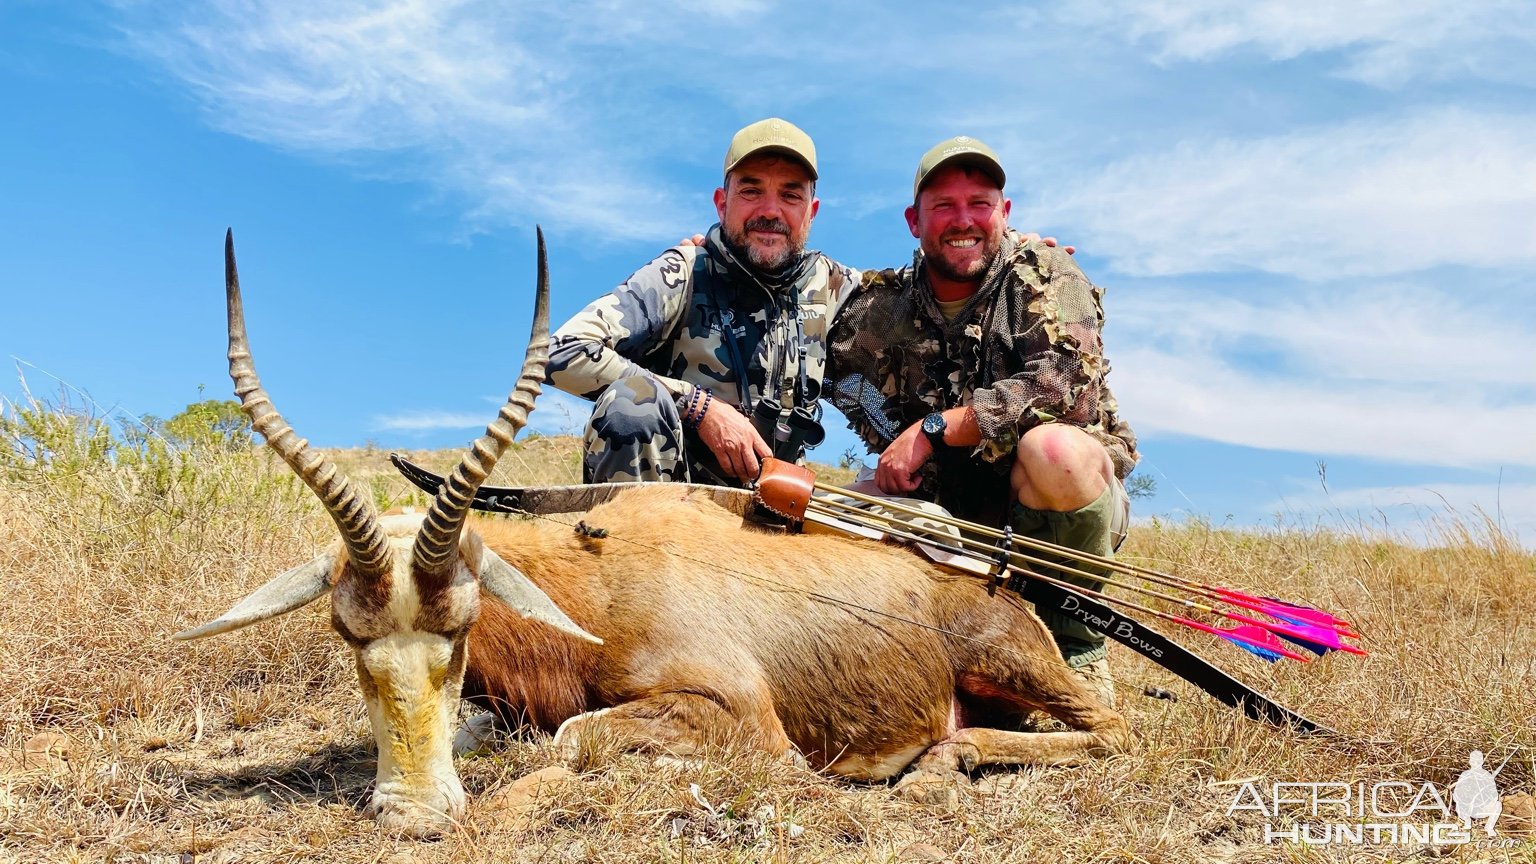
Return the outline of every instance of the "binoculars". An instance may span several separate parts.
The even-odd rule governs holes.
[[[785,415],[780,401],[765,397],[756,402],[752,414],[752,424],[762,438],[773,450],[774,458],[789,462],[797,462],[805,448],[818,446],[825,437],[824,428],[809,409],[799,405]]]

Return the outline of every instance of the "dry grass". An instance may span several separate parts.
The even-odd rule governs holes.
[[[261,450],[188,449],[149,467],[125,457],[0,462],[0,721],[0,861],[902,861],[933,852],[955,861],[1338,861],[1337,852],[1265,846],[1256,813],[1225,814],[1237,779],[1451,781],[1475,746],[1500,759],[1516,744],[1523,748],[1499,777],[1503,792],[1532,792],[1536,745],[1536,607],[1532,557],[1484,526],[1450,527],[1438,548],[1423,549],[1318,531],[1236,532],[1199,525],[1139,527],[1128,552],[1142,561],[1343,610],[1366,632],[1374,656],[1268,667],[1199,638],[1187,640],[1292,707],[1347,733],[1356,743],[1304,738],[1246,721],[1127,651],[1113,655],[1120,698],[1141,739],[1136,753],[1075,768],[992,773],[961,790],[957,808],[923,808],[901,802],[885,786],[852,786],[739,752],[698,765],[663,768],[600,744],[584,756],[579,783],[561,789],[529,826],[513,829],[489,802],[513,779],[554,762],[545,741],[523,741],[459,762],[474,803],[462,832],[441,842],[419,843],[390,838],[359,814],[372,778],[372,746],[348,656],[326,623],[326,604],[219,639],[181,646],[165,636],[217,613],[269,576],[313,555],[332,535],[308,494]],[[519,444],[491,482],[552,483],[578,480],[573,441],[544,438]],[[334,454],[385,503],[408,503],[410,491],[384,467],[383,454],[353,451]],[[1460,849],[1459,860],[1531,860],[1534,845],[1516,851]],[[43,732],[64,736],[54,755],[22,753]],[[1360,860],[1399,860],[1424,851],[1388,846]],[[1177,703],[1141,697],[1146,685],[1177,693]],[[453,454],[412,454],[443,468]]]

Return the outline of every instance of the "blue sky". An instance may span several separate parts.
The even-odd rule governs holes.
[[[801,124],[819,145],[822,207],[811,244],[856,267],[900,265],[914,246],[902,218],[917,157],[938,139],[963,132],[992,143],[1007,165],[1014,224],[1075,243],[1082,268],[1105,288],[1112,381],[1159,490],[1137,513],[1253,526],[1348,521],[1419,537],[1446,507],[1498,517],[1529,546],[1536,534],[1536,8],[1529,3],[1334,2],[1093,2],[863,6],[791,2],[631,2],[35,3],[0,0],[0,350],[40,396],[66,383],[112,411],[167,416],[198,397],[226,395],[220,240],[234,226],[257,365],[279,406],[302,433],[321,445],[452,446],[477,435],[516,376],[530,313],[535,223],[549,235],[556,319],[564,318],[684,234],[708,227],[726,141],[739,126],[772,114]],[[533,419],[544,432],[579,429],[585,407],[549,397]],[[832,462],[854,439],[834,433],[817,456]],[[23,384],[8,374],[0,394],[17,399]]]

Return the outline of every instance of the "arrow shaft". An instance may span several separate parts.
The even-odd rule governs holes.
[[[1123,598],[1116,597],[1024,568],[1011,561],[1007,569],[1030,579],[1043,582],[1100,602],[1116,605],[1159,618],[1183,626],[1264,648],[1302,662],[1308,662],[1308,658],[1285,649],[1265,644],[1246,636],[1221,630],[1211,626],[1145,606]],[[954,554],[967,554],[968,549],[951,544],[958,539],[964,544],[963,538],[947,538],[947,542],[938,541],[934,538],[913,533],[905,527],[890,525],[883,529],[888,536],[914,543],[930,545]],[[808,507],[808,514],[829,515],[814,503]],[[874,515],[863,511],[857,511],[864,515]],[[1094,578],[1091,573],[1082,575]]]
[[[812,499],[807,508],[808,513],[815,512],[866,524],[872,519],[885,524],[884,530],[914,542],[940,542],[951,545],[958,544],[957,552],[982,552],[995,559],[1005,554],[1010,564],[1048,567],[1068,575],[1076,576],[1168,602],[1190,609],[1261,628],[1280,635],[1348,651],[1360,650],[1343,644],[1334,636],[1316,634],[1289,624],[1264,621],[1240,614],[1230,612],[1153,589],[1082,570],[1065,564],[1010,550],[968,538],[963,535],[940,538],[916,534],[910,522],[897,516],[824,499]],[[1179,622],[1188,620],[1167,615],[1154,609],[1072,585],[1076,589],[1106,601]],[[1033,578],[1050,579],[1037,572],[1022,570]],[[1282,648],[1284,656],[1300,657]]]
[[[1259,605],[1261,601],[1238,592],[1202,583],[1110,558],[1076,550],[1032,538],[1013,535],[1010,540],[1015,545],[1089,564],[1093,564],[1128,575],[1138,576],[1149,581],[1219,600],[1233,602],[1232,594],[1246,598],[1243,602],[1250,610],[1271,614]],[[947,516],[941,516],[880,497],[817,482],[813,488],[826,493],[851,499],[906,515],[936,522],[991,539],[1004,539],[1006,535],[1002,532],[984,525]],[[823,498],[820,503],[833,503]],[[1330,615],[1330,621],[1339,621]]]

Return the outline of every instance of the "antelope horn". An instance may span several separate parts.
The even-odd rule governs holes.
[[[229,346],[228,351],[229,369],[236,393],[254,428],[316,494],[337,526],[352,563],[363,577],[380,577],[388,574],[390,553],[387,539],[369,503],[357,493],[329,459],[310,449],[307,441],[297,436],[275,408],[259,380],[249,351],[231,229],[227,234],[225,248]]]
[[[525,424],[543,382],[549,351],[549,289],[545,241],[540,227],[538,231],[537,261],[538,265],[536,303],[533,325],[522,371],[514,389],[485,434],[473,443],[455,470],[447,477],[428,511],[413,548],[413,566],[423,574],[438,574],[444,572],[456,555],[460,534],[475,494],[516,434]]]

